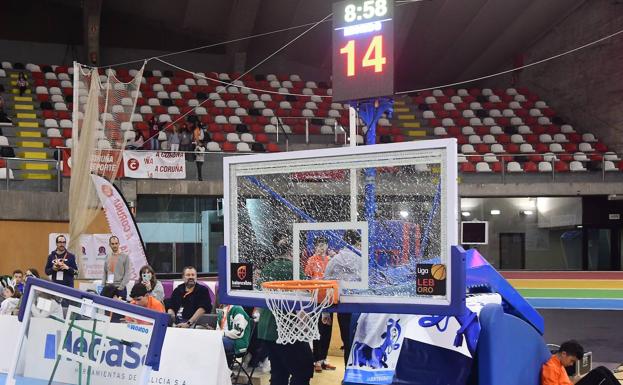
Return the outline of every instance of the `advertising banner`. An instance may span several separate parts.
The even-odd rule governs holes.
[[[124,172],[125,176],[130,178],[157,179],[185,179],[186,175],[186,167],[185,154],[180,152],[140,151],[124,151]]]
[[[104,209],[106,218],[111,232],[119,238],[120,244],[120,251],[128,255],[130,261],[131,279],[136,280],[141,267],[147,264],[144,248],[138,229],[124,199],[116,188],[107,180],[93,174],[91,176],[94,183],[96,191]]]

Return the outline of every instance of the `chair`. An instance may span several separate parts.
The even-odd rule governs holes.
[[[245,385],[253,385],[252,378],[254,372],[257,367],[252,367],[249,372],[247,367],[246,369],[243,364],[245,360],[248,353],[249,353],[248,349],[245,349],[234,355],[231,369],[233,375],[234,369],[237,365],[238,368],[236,374],[232,376],[232,380],[233,384],[240,384],[239,379],[242,373],[246,378],[246,382],[242,383]],[[249,319],[251,329],[249,337],[249,341],[251,339],[256,328],[256,322],[253,321],[253,319]]]

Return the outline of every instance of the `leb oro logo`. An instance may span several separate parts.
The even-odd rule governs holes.
[[[247,274],[247,266],[243,265],[243,266],[238,267],[237,271],[237,275],[238,279],[243,280],[246,278]]]
[[[127,162],[128,168],[133,171],[135,171],[139,168],[140,164],[140,162],[135,158],[130,158]]]

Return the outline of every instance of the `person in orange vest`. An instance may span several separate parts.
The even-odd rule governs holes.
[[[332,313],[323,313],[319,321],[319,326],[320,340],[313,340],[314,368],[315,372],[322,372],[322,370],[335,370],[336,368],[327,361],[327,357],[332,333],[332,327],[333,317]],[[315,238],[313,242],[314,248],[314,253],[307,261],[305,268],[305,274],[312,280],[323,279],[326,267],[330,259],[330,254],[335,254],[329,251],[327,238],[320,236]]]
[[[565,368],[572,366],[579,360],[581,360],[584,354],[584,349],[576,340],[571,340],[563,343],[560,347],[542,367],[541,376],[541,385],[618,385],[619,381],[615,377],[611,371],[604,367],[600,366],[592,370],[583,377],[573,377],[573,381],[570,379]]]

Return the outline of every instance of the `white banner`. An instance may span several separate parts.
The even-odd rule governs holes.
[[[148,384],[193,385],[231,385],[230,372],[227,366],[222,340],[222,332],[218,331],[174,328],[168,328],[161,352],[160,367],[158,371],[152,371]],[[51,375],[58,349],[78,351],[81,346],[90,356],[99,352],[99,343],[88,337],[88,333],[83,336],[75,329],[68,341],[61,343],[67,326],[51,319],[32,318],[26,345],[23,369],[26,376],[47,381]],[[109,324],[108,335],[131,343],[118,344],[114,343],[108,346],[99,365],[92,367],[91,384],[121,385],[138,382],[136,377],[140,368],[139,363],[146,350],[145,341],[136,331],[145,327],[137,328],[130,324],[113,324]],[[19,323],[16,316],[0,316],[0,337],[7,354],[0,356],[0,373],[7,373],[11,364],[19,336]],[[77,383],[78,373],[78,363],[63,358],[55,374],[55,380],[68,383]],[[194,360],[188,357],[201,357],[201,366]]]
[[[131,178],[173,179],[186,179],[186,169],[185,154],[180,152],[140,151],[129,151],[125,150],[123,158],[124,168],[124,176]]]
[[[118,236],[120,243],[120,251],[128,255],[130,262],[131,279],[136,280],[141,267],[147,264],[144,248],[140,238],[138,229],[128,208],[123,198],[114,186],[108,180],[93,174],[91,176],[95,185],[95,188],[104,209],[106,218],[112,234]]]
[[[103,266],[107,255],[110,251],[108,243],[111,234],[83,234],[80,238],[80,252],[76,255],[79,273],[79,277],[83,279],[102,279],[103,273]],[[53,252],[56,248],[55,240],[58,235],[64,235],[69,242],[69,234],[63,233],[49,233],[49,251]]]

